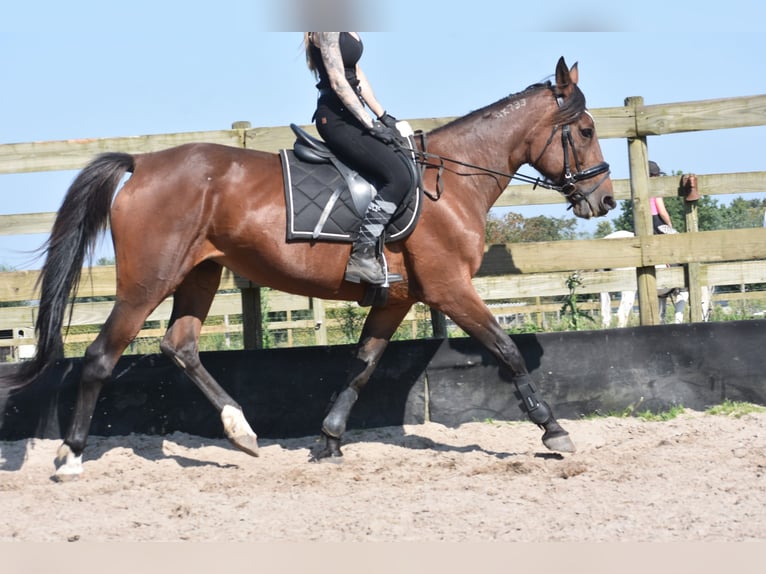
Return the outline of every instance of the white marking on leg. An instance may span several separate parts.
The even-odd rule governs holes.
[[[241,410],[230,405],[226,405],[221,412],[221,417],[226,434],[231,437],[241,435],[255,435]]]
[[[227,438],[236,446],[242,450],[254,456],[258,456],[257,436],[245,418],[241,409],[235,407],[227,404],[221,411],[221,417]]]
[[[53,478],[58,481],[68,481],[76,479],[83,472],[82,459],[82,455],[75,456],[71,449],[66,443],[62,443],[57,452],[57,455],[55,460],[56,470]]]
[[[255,434],[250,427],[241,410],[230,405],[226,405],[221,411],[221,421],[223,421],[223,426],[227,436],[234,436],[242,434]]]

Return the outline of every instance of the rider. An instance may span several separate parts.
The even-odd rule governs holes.
[[[306,32],[304,38],[308,66],[318,80],[319,97],[314,119],[319,134],[333,152],[376,186],[377,193],[365,213],[346,268],[345,280],[357,283],[361,281],[377,285],[383,284],[386,279],[385,273],[376,256],[376,244],[411,185],[410,170],[392,145],[397,140],[396,119],[385,111],[375,97],[369,82],[358,64],[364,45],[356,32]],[[368,112],[365,107],[372,111],[377,121]]]

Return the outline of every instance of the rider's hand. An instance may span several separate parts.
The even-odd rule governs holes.
[[[400,136],[398,131],[379,122],[374,122],[372,127],[369,128],[369,132],[372,136],[386,144],[398,143]]]
[[[381,123],[390,128],[396,129],[396,124],[398,120],[394,117],[388,113],[384,111],[382,115],[377,118]]]

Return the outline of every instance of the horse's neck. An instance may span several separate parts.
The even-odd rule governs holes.
[[[508,147],[500,136],[492,130],[488,130],[479,121],[467,123],[457,124],[443,131],[436,131],[429,141],[430,147],[429,151],[464,162],[484,167],[498,171],[502,169],[507,170]]]
[[[434,154],[490,170],[496,174],[481,174],[481,170],[453,165],[447,166],[463,173],[478,174],[470,178],[472,185],[480,187],[488,197],[490,207],[504,190],[519,167],[529,161],[527,150],[528,135],[536,126],[538,121],[530,109],[517,108],[516,99],[505,105],[487,109],[485,114],[477,115],[469,120],[458,121],[445,129],[433,131],[428,140],[428,151]],[[508,177],[495,175],[506,173]]]

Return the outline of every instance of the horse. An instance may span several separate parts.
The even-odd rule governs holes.
[[[97,398],[123,352],[139,331],[148,315],[168,296],[174,297],[171,318],[159,348],[194,382],[220,415],[225,435],[236,448],[258,457],[257,437],[238,404],[202,366],[197,341],[225,267],[259,285],[305,296],[363,302],[366,286],[344,281],[344,268],[351,249],[347,243],[287,240],[283,173],[279,154],[206,143],[194,143],[143,154],[108,152],[99,155],[79,172],[66,194],[44,249],[45,260],[41,272],[36,355],[0,383],[10,393],[41,377],[63,354],[62,329],[70,294],[76,291],[86,256],[110,223],[116,262],[116,299],[107,320],[84,354],[75,409],[56,458],[54,480],[66,480],[81,476],[83,455]],[[557,63],[554,76],[428,132],[416,148],[425,199],[416,227],[406,238],[385,245],[387,267],[402,280],[390,284],[385,304],[370,307],[342,391],[330,399],[318,446],[309,458],[317,461],[342,456],[341,443],[350,412],[390,340],[412,305],[419,301],[448,316],[470,336],[482,343],[496,358],[504,379],[515,383],[516,395],[531,421],[543,430],[542,443],[551,451],[574,452],[574,444],[532,382],[522,354],[474,289],[471,280],[483,259],[486,215],[524,163],[533,166],[541,175],[534,180],[563,194],[577,218],[602,216],[615,207],[611,177],[580,87],[577,63],[569,68],[562,56]]]

